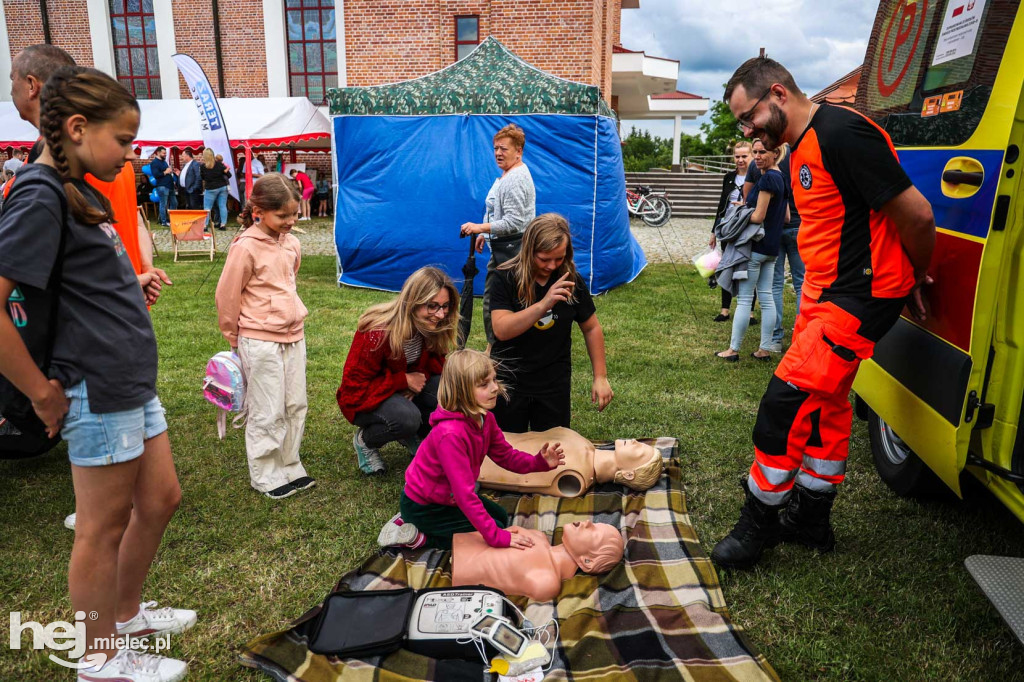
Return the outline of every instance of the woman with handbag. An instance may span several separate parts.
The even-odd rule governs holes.
[[[503,174],[492,184],[485,201],[486,211],[483,223],[466,222],[460,228],[462,236],[476,234],[476,251],[482,253],[485,241],[489,243],[492,255],[488,262],[483,298],[483,315],[485,332],[489,348],[496,342],[492,328],[490,304],[496,268],[519,254],[524,231],[536,215],[536,192],[531,173],[522,160],[525,138],[524,131],[513,123],[499,130],[493,138],[495,159]]]

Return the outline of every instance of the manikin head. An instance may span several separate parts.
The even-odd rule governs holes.
[[[640,442],[635,439],[621,439],[615,441],[615,469],[614,482],[638,490],[646,490],[652,487],[661,475],[663,463],[661,455],[653,446]]]
[[[595,574],[607,572],[622,560],[624,553],[624,540],[619,530],[610,524],[597,523],[587,520],[569,524],[563,527],[562,544],[566,551],[584,572]]]

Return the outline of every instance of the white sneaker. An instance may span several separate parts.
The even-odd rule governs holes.
[[[64,519],[64,525],[67,529],[71,530],[75,530],[76,520],[76,513],[72,513]]]
[[[130,635],[136,637],[144,637],[154,634],[163,635],[178,634],[190,628],[196,623],[197,615],[194,610],[175,609],[168,607],[156,608],[158,603],[154,600],[140,604],[140,611],[135,617],[126,623],[118,624],[117,635]]]
[[[413,543],[416,539],[418,535],[418,530],[414,524],[408,522],[404,522],[400,525],[395,521],[401,521],[400,513],[395,515],[385,523],[380,532],[377,541],[379,546],[384,547],[399,545],[407,545]]]
[[[187,673],[187,662],[158,655],[140,653],[130,650],[121,650],[99,670],[80,670],[77,678],[78,682],[97,682],[106,681],[129,682],[178,682],[184,679]]]

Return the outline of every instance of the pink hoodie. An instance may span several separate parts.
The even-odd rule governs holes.
[[[458,507],[491,547],[510,547],[511,535],[508,530],[500,529],[481,503],[475,492],[475,486],[484,457],[488,456],[501,467],[517,473],[543,472],[551,469],[540,454],[533,455],[515,449],[509,445],[491,413],[486,413],[482,428],[472,419],[460,413],[447,411],[439,406],[430,417],[432,431],[422,443],[405,473],[405,494],[418,504],[439,504]]]

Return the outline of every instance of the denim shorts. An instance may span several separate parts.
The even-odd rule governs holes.
[[[143,406],[119,412],[96,414],[90,411],[85,380],[65,390],[65,394],[69,401],[69,410],[64,420],[61,435],[68,444],[69,458],[72,464],[84,467],[103,466],[130,461],[140,456],[144,449],[144,441],[154,437],[167,430],[167,425],[159,398],[155,397]]]

